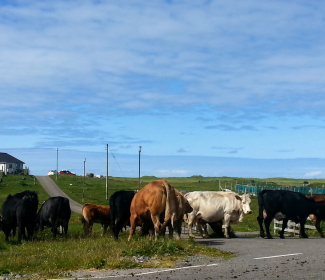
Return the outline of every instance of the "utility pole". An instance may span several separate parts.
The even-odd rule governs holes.
[[[106,157],[106,200],[108,200],[108,144],[106,144],[106,148],[107,152]]]
[[[140,187],[140,155],[142,146],[139,146],[139,189]]]
[[[58,168],[58,147],[57,150],[57,159],[56,172],[56,180],[58,180],[58,171],[59,173]]]
[[[85,168],[86,158],[84,158],[84,176],[83,189],[82,202],[84,202],[84,198],[85,196],[84,192],[85,182]]]

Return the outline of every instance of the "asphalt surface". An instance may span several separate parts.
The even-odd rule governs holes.
[[[82,205],[76,202],[66,195],[56,184],[49,176],[35,176],[38,180],[44,189],[51,197],[60,196],[68,198],[70,203],[70,207],[72,211],[77,213],[81,213]]]
[[[302,239],[296,238],[286,238],[284,240],[277,238],[271,240],[253,237],[241,237],[230,239],[198,239],[197,241],[207,246],[235,253],[236,257],[226,261],[218,259],[214,261],[210,260],[205,264],[196,265],[190,263],[186,266],[173,269],[140,269],[95,271],[76,272],[69,275],[76,279],[128,279],[131,277],[134,279],[181,279],[189,280],[218,279],[239,279],[243,280],[258,279],[324,279],[325,265],[324,267],[325,253],[325,239],[317,238]]]

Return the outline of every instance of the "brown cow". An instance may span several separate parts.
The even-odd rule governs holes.
[[[169,237],[172,238],[174,229],[175,229],[177,234],[176,238],[180,240],[181,235],[181,231],[182,223],[184,220],[184,215],[185,215],[193,211],[193,209],[186,198],[184,197],[182,193],[175,189],[176,199],[177,199],[176,216],[176,220],[172,223],[174,223],[173,227],[171,223],[172,222],[168,223],[169,235]]]
[[[316,216],[312,214],[308,216],[310,217],[310,218],[314,223],[316,228],[320,236],[320,237],[324,238],[324,235],[320,227],[320,224],[322,220],[325,220],[325,212],[324,215],[320,216]],[[325,195],[316,195],[308,198],[313,199],[317,202],[319,202],[323,201],[325,205]]]
[[[152,235],[152,228],[154,228],[156,238],[163,233],[168,222],[171,222],[172,227],[177,219],[177,200],[174,188],[167,183],[166,179],[161,179],[150,183],[136,193],[131,203],[130,212],[131,212],[130,221],[131,226],[128,240],[130,240],[135,230],[136,226],[141,226],[144,233],[149,225],[150,232]]]
[[[91,233],[92,229],[94,223],[99,223],[102,225],[103,229],[103,233],[102,235],[106,233],[107,231],[107,227],[110,226],[111,222],[110,215],[110,207],[108,206],[97,205],[91,204],[85,204],[82,209],[82,222],[84,225],[84,231],[87,236]]]

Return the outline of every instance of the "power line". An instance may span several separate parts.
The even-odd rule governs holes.
[[[114,155],[109,147],[108,148],[109,150],[116,162],[119,168],[122,173],[124,178],[125,178],[124,172],[122,170],[119,164]]]

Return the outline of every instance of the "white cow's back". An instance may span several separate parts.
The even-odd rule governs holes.
[[[185,196],[188,200],[193,209],[193,213],[192,214],[203,219],[208,222],[211,222],[223,220],[224,215],[227,211],[227,213],[231,213],[234,211],[240,211],[240,200],[238,200],[238,195],[234,193],[223,192],[203,191],[196,191],[185,194]]]

